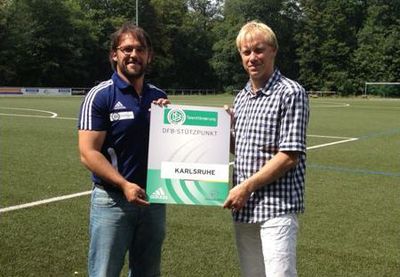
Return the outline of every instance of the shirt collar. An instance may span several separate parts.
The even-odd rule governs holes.
[[[112,76],[112,79],[116,87],[123,92],[128,92],[135,91],[132,85],[131,85],[125,81],[120,77],[116,71],[115,70]],[[143,89],[142,96],[143,96],[148,87],[147,81],[146,83],[145,81],[143,85]]]
[[[116,87],[124,92],[127,88],[132,87],[132,86],[126,82],[120,77],[116,71],[115,70],[112,76],[112,79]]]
[[[254,95],[252,92],[252,88],[251,81],[249,80],[246,85],[244,89],[246,92],[247,93],[254,97],[258,96],[261,93],[265,95],[266,96],[268,96],[272,94],[272,90],[270,88],[281,78],[281,74],[279,70],[277,69],[275,69],[273,73],[266,83],[264,87],[256,92],[261,92]]]

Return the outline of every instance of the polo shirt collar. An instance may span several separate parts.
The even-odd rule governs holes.
[[[123,92],[128,92],[135,91],[132,85],[131,85],[122,79],[116,71],[115,70],[112,76],[112,79],[116,87]],[[144,82],[143,87],[143,95],[147,89],[148,85],[146,82]]]
[[[252,92],[252,88],[251,81],[249,80],[246,85],[244,89],[245,89],[246,93],[253,97],[257,97],[259,94],[263,94],[266,96],[268,96],[272,94],[272,90],[271,89],[276,82],[281,78],[281,74],[279,70],[277,69],[275,69],[273,73],[263,88],[257,91],[258,93],[254,95]]]
[[[112,79],[116,87],[120,90],[125,91],[127,88],[132,87],[131,85],[126,82],[120,77],[116,71],[115,70],[112,76]]]

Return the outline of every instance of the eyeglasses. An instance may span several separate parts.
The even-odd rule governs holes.
[[[142,53],[146,51],[146,48],[141,46],[136,47],[132,46],[128,46],[124,47],[117,47],[116,49],[121,51],[125,56],[131,55],[134,50],[138,53]]]

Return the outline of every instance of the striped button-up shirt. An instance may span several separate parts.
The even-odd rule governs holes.
[[[280,151],[297,151],[301,153],[298,164],[275,182],[267,184],[251,194],[250,198],[241,210],[233,212],[234,221],[250,223],[262,222],[270,218],[286,214],[304,212],[304,191],[306,151],[306,131],[309,115],[308,97],[303,87],[296,82],[281,75],[279,71],[275,70],[265,87],[253,94],[250,81],[243,90],[239,92],[234,101],[235,160],[233,180],[234,185],[238,185],[258,171]]]

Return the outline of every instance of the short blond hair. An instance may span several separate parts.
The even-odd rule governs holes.
[[[268,44],[277,50],[278,50],[278,44],[277,39],[275,34],[270,27],[263,23],[256,21],[251,21],[242,26],[242,27],[238,34],[237,38],[236,39],[236,45],[238,50],[240,51],[241,45],[242,43],[245,39],[246,35],[254,36],[256,34],[261,34],[264,38],[267,43]]]

